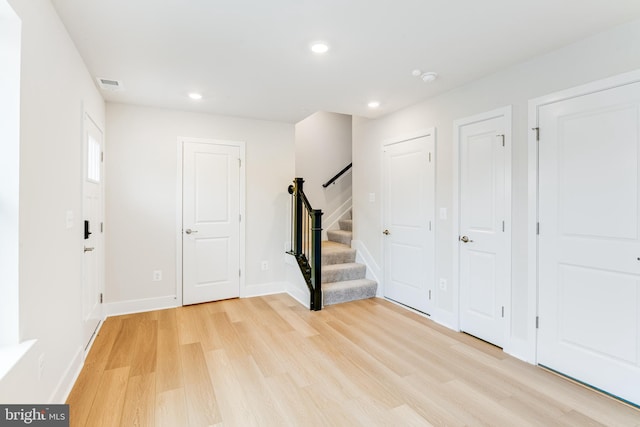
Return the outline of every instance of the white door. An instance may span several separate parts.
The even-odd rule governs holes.
[[[433,132],[429,135],[384,146],[383,154],[384,158],[384,219],[384,293],[385,297],[426,313],[431,312],[431,297],[435,274],[435,245],[433,221],[434,217],[435,189],[435,137]]]
[[[640,405],[640,169],[640,82],[540,106],[539,111],[539,306],[538,363]]]
[[[241,162],[239,146],[186,142],[183,146],[183,286],[183,305],[239,297],[240,279],[240,177]]]
[[[83,222],[80,227],[83,234],[83,271],[82,294],[84,342],[87,347],[102,318],[103,268],[104,257],[103,242],[103,183],[102,168],[103,136],[102,132],[89,116],[85,114],[84,121],[83,154]]]
[[[508,290],[510,282],[510,240],[509,236],[510,186],[509,150],[510,138],[510,109],[502,109],[483,115],[456,121],[455,129],[459,146],[459,244],[459,279],[460,329],[466,332],[500,347],[504,346],[506,331],[505,312],[508,308]]]

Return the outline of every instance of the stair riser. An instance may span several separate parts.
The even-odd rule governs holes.
[[[351,263],[355,262],[356,256],[356,250],[351,250],[349,251],[343,251],[336,253],[327,253],[329,254],[322,253],[322,265],[332,265],[344,263]]]
[[[351,244],[352,237],[351,233],[347,232],[348,233],[342,232],[342,233],[337,231],[329,230],[327,234],[329,240],[332,241],[344,244],[348,246],[352,245]]]
[[[342,269],[334,270],[327,270],[323,269],[322,274],[322,283],[327,283],[350,280],[353,280],[365,278],[366,274],[366,265],[358,265],[351,267]]]
[[[340,303],[363,299],[376,297],[377,285],[375,282],[371,282],[371,283],[351,288],[327,289],[323,291],[323,302],[324,306]]]
[[[348,219],[350,220],[341,220],[339,221],[340,229],[346,231],[352,231],[352,220]]]

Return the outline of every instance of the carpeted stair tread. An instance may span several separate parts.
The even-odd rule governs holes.
[[[353,233],[351,231],[339,230],[328,230],[327,235],[329,240],[340,243],[350,246],[352,238]]]
[[[365,278],[366,272],[366,267],[364,264],[354,263],[344,263],[322,266],[322,283],[326,283]]]
[[[355,262],[356,256],[356,250],[344,244],[331,241],[323,241],[321,250],[322,256],[322,265],[327,265],[345,263],[351,263]]]
[[[364,279],[342,281],[323,284],[323,304],[327,305],[375,297],[376,293],[377,285],[375,281],[363,278]]]
[[[352,219],[343,219],[339,221],[339,225],[341,230],[350,231],[352,231],[352,226],[353,222]]]

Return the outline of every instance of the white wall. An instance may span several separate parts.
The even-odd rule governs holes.
[[[0,346],[19,343],[19,309],[18,275],[19,265],[18,261],[19,239],[18,233],[19,215],[19,155],[20,147],[19,134],[20,124],[19,120],[20,100],[20,50],[21,28],[20,20],[13,10],[5,0],[0,0],[0,64],[3,64],[0,76],[0,139],[0,200],[0,258],[0,323]]]
[[[72,41],[48,0],[9,0],[22,22],[20,139],[19,248],[19,340],[38,340],[28,353],[0,382],[0,403],[35,403],[58,402],[63,400],[82,359],[81,286],[82,258],[82,128],[83,109],[89,112],[100,124],[104,124],[104,103]],[[66,211],[72,211],[76,221],[72,228],[66,228]],[[42,379],[38,379],[38,358],[42,355],[44,359]]]
[[[327,218],[346,201],[351,197],[352,177],[351,172],[346,173],[334,184],[325,189],[321,186],[351,162],[352,156],[352,117],[348,115],[326,112],[318,112],[295,124],[295,176],[305,178],[304,190],[314,209],[322,209],[324,214],[323,219]]]
[[[289,124],[109,103],[107,107],[106,190],[106,300],[115,312],[143,307],[146,300],[152,307],[172,299],[176,294],[176,241],[178,137],[188,137],[246,142],[246,252],[245,289],[241,290],[241,295],[281,291],[285,290],[284,244],[287,238],[288,198],[287,188],[294,176],[294,126]],[[163,270],[163,281],[152,282],[152,270]],[[261,271],[261,261],[269,261],[269,270]]]
[[[533,59],[465,86],[377,120],[354,119],[353,163],[364,167],[354,168],[354,239],[367,249],[376,263],[382,266],[381,201],[379,196],[372,204],[368,199],[369,192],[381,196],[381,143],[398,136],[431,127],[437,128],[437,208],[444,207],[451,213],[453,192],[452,160],[453,120],[513,104],[513,171],[512,246],[513,250],[512,279],[512,313],[511,336],[506,350],[520,357],[531,360],[535,333],[526,325],[536,313],[528,312],[529,302],[527,292],[527,139],[527,101],[532,98],[620,73],[640,68],[640,56],[637,49],[640,44],[640,20],[589,38],[548,54]],[[437,222],[437,275],[451,282],[454,266],[452,260],[454,224],[448,219]],[[454,297],[456,289],[440,290],[436,287],[434,319],[454,327],[457,323]]]

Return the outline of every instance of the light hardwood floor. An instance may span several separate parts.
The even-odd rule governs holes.
[[[326,307],[320,312],[310,312],[285,294],[262,297],[230,300],[106,319],[68,400],[72,426],[305,426],[426,426],[430,425],[555,426],[640,426],[640,411],[550,373],[508,356],[499,349],[467,335],[456,333],[382,299],[372,299]]]

